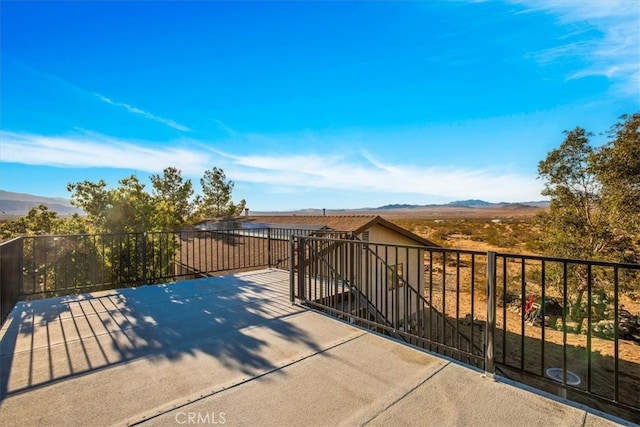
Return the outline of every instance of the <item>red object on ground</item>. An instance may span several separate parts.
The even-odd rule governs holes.
[[[534,295],[530,295],[527,300],[525,306],[525,313],[529,313],[531,310],[534,303],[536,299],[536,296]]]

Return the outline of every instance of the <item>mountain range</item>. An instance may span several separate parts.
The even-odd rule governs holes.
[[[481,210],[488,209],[504,209],[508,210],[519,209],[534,209],[547,208],[549,204],[547,201],[536,201],[513,203],[503,202],[495,203],[474,199],[470,199],[441,204],[427,204],[423,205],[411,204],[390,204],[374,208],[350,209],[330,209],[331,213],[355,214],[360,213],[375,213],[407,212],[432,209],[477,209]],[[0,219],[9,219],[22,216],[28,213],[30,208],[44,205],[63,216],[75,213],[82,213],[82,211],[72,206],[69,199],[46,197],[23,193],[18,193],[0,190]],[[288,212],[295,213],[318,214],[323,209],[306,209]]]
[[[510,202],[502,202],[494,203],[476,199],[471,199],[467,200],[455,201],[444,204],[428,204],[424,205],[408,204],[391,204],[382,206],[374,209],[379,210],[413,209],[423,208],[446,207],[457,207],[480,208],[521,207],[547,208],[549,205],[549,201],[536,201],[518,202],[514,203]]]
[[[18,193],[0,190],[0,219],[8,219],[21,216],[26,215],[31,208],[41,205],[45,205],[49,210],[54,211],[61,215],[69,215],[75,213],[81,213],[82,211],[72,206],[69,199],[46,197],[23,193]]]

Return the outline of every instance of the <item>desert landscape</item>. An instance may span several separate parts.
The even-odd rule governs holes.
[[[616,346],[613,338],[600,333],[596,321],[592,322],[592,334],[588,338],[586,319],[579,326],[569,321],[563,327],[561,318],[536,319],[528,314],[523,306],[522,295],[540,297],[542,290],[540,273],[541,261],[498,256],[498,309],[496,321],[496,340],[500,351],[496,355],[502,374],[556,394],[558,388],[542,380],[549,368],[562,366],[565,356],[567,368],[582,379],[576,390],[588,390],[613,400],[614,381],[618,381],[620,400],[636,406],[640,390],[640,335],[637,328],[640,311],[640,289],[637,280],[619,293],[619,316],[630,316],[636,328],[633,333],[621,338]],[[503,254],[542,255],[535,250],[535,243],[544,231],[535,224],[534,216],[545,208],[527,206],[486,207],[445,207],[423,208],[418,211],[407,209],[392,210],[383,216],[395,223],[445,248],[482,252],[493,251]],[[449,255],[445,261],[437,254],[425,260],[425,296],[431,303],[434,310],[444,313],[451,322],[456,322],[461,333],[469,337],[473,328],[475,345],[482,348],[486,316],[486,262],[483,257],[477,258],[473,279],[469,267],[470,256],[461,254],[459,259]],[[612,291],[604,295],[593,296],[604,306],[608,316],[612,318]],[[545,290],[547,300],[562,301],[562,293],[548,281]],[[597,407],[601,404],[570,389],[566,392],[570,398]],[[617,380],[613,376],[616,353],[621,372]],[[615,414],[616,408],[600,407]],[[500,276],[503,269],[508,273],[503,281]],[[604,276],[611,274],[603,270],[598,272]],[[532,375],[522,375],[520,369]],[[553,269],[553,264],[549,263],[546,268]]]
[[[640,390],[640,336],[637,329],[621,335],[617,343],[607,327],[613,320],[611,288],[606,296],[599,295],[600,316],[591,323],[592,334],[588,336],[589,323],[584,319],[577,321],[568,318],[564,324],[561,316],[542,318],[531,312],[525,299],[534,298],[539,313],[543,294],[546,300],[561,304],[564,296],[550,274],[559,267],[552,262],[546,265],[545,281],[542,280],[542,261],[523,257],[544,255],[537,249],[544,232],[535,220],[537,214],[548,209],[546,202],[516,203],[490,203],[472,200],[440,205],[419,206],[391,205],[373,209],[335,210],[310,209],[292,212],[269,212],[268,215],[378,215],[448,250],[446,258],[439,251],[427,252],[424,262],[424,295],[426,302],[422,324],[425,329],[420,335],[455,348],[453,329],[444,327],[441,318],[451,325],[476,349],[468,349],[469,353],[482,354],[486,324],[486,251],[498,252],[498,265],[496,333],[496,357],[500,374],[555,394],[559,386],[546,380],[548,369],[565,366],[581,378],[581,383],[566,393],[571,398],[615,414],[618,409],[580,394],[581,389],[613,400],[616,381],[620,395],[615,400],[635,406]],[[619,294],[620,315],[624,315],[637,326],[640,312],[640,288],[635,278],[624,285]],[[594,272],[606,279],[608,272],[594,268]],[[437,322],[425,322],[435,311]],[[616,379],[616,362],[620,373]],[[260,212],[250,212],[258,217]]]

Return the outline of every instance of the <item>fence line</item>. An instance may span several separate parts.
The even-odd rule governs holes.
[[[636,361],[628,358],[640,344],[640,320],[625,309],[626,295],[640,292],[640,265],[428,247],[385,244],[357,240],[351,233],[266,228],[256,229],[22,237],[0,244],[0,315],[3,323],[19,298],[31,299],[166,282],[267,267],[290,270],[291,302],[298,301],[347,321],[482,368],[491,376],[497,372],[523,382],[582,401],[590,405],[611,404],[640,418],[640,404],[637,398],[640,370]]]
[[[640,265],[547,257],[375,243],[356,240],[309,237],[292,237],[290,251],[295,255],[297,267],[290,277],[291,299],[346,321],[446,355],[481,368],[491,377],[497,373],[593,406],[612,405],[623,416],[637,421],[640,413],[637,385],[640,381],[639,360],[620,356],[637,352],[640,341],[640,324],[638,318],[624,309],[621,292],[640,292]]]
[[[239,271],[270,267],[289,269],[288,244],[289,236],[295,234],[309,235],[312,231],[285,228],[237,230],[191,230],[187,231],[101,234],[23,236],[2,244],[2,294],[3,320],[19,298],[30,299],[51,297],[125,287],[132,287],[223,274],[233,271]]]

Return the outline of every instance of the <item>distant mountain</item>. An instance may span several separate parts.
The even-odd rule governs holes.
[[[468,200],[455,201],[444,204],[428,204],[424,205],[408,204],[392,204],[381,206],[377,208],[373,208],[373,210],[393,210],[412,209],[445,207],[466,208],[498,208],[502,207],[517,208],[527,208],[531,207],[540,208],[546,208],[550,205],[548,201],[540,201],[518,202],[513,203],[509,202],[504,202],[494,203],[476,199],[470,199]]]
[[[457,201],[451,202],[447,204],[447,206],[462,207],[474,207],[491,206],[495,204],[481,200],[475,199],[468,199],[470,200]]]
[[[550,204],[549,201],[529,201],[527,202],[521,202],[520,204],[527,206],[537,207],[542,208],[548,208]]]
[[[317,209],[313,208],[279,212],[285,214],[318,215],[329,214],[336,215],[375,214],[379,211],[411,211],[415,209],[444,209],[448,211],[453,209],[466,208],[482,210],[492,208],[503,208],[507,210],[545,208],[549,206],[549,201],[533,201],[514,203],[502,202],[498,204],[476,199],[470,199],[441,204],[427,204],[423,205],[407,204],[390,204],[374,208],[348,209]],[[18,193],[0,190],[0,219],[8,219],[26,215],[31,208],[42,204],[62,216],[77,213],[82,213],[82,211],[72,206],[69,199],[46,197],[23,193]],[[252,212],[252,214],[260,214],[265,212]],[[267,212],[271,215],[276,212]]]
[[[55,211],[60,215],[69,215],[75,213],[81,213],[82,211],[72,206],[70,200],[62,198],[52,198],[23,193],[18,193],[0,190],[0,219],[8,217],[17,217],[26,215],[31,208],[41,205],[47,206],[51,211]]]
[[[386,205],[373,209],[381,210],[402,209],[409,209],[413,208],[418,207],[418,205],[404,204],[388,204],[390,205]]]

